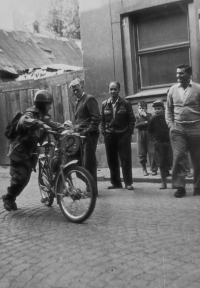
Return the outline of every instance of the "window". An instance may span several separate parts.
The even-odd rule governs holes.
[[[37,20],[33,22],[33,32],[36,33],[40,33],[39,24],[39,22]]]
[[[56,58],[50,48],[41,44],[41,45],[38,46],[45,52],[46,56],[48,56],[48,58],[53,59],[55,59]]]
[[[38,24],[34,24],[33,26],[34,30],[34,33],[39,33],[39,28]]]
[[[139,14],[134,18],[133,23],[135,28],[136,44],[136,56],[138,69],[137,74],[139,75],[138,80],[138,89],[145,89],[164,86],[172,84],[176,82],[175,73],[175,67],[180,64],[185,63],[190,63],[190,48],[188,22],[188,11],[187,6],[177,5],[169,8],[164,7],[155,9],[144,13]]]

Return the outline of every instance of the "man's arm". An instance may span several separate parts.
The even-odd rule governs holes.
[[[43,122],[39,120],[34,118],[34,116],[32,112],[28,112],[24,114],[20,119],[18,124],[19,128],[22,128],[24,130],[36,130],[40,128],[42,128],[44,123]]]
[[[52,120],[50,115],[45,115],[42,120],[44,123],[50,127],[51,127],[51,129],[58,132],[61,131],[65,130],[64,124],[59,123]]]
[[[34,114],[31,112],[27,112],[20,118],[19,125],[20,126],[25,130],[37,130],[41,128],[45,129],[46,130],[51,130],[51,129],[56,131],[65,129],[63,124],[62,124],[52,121],[50,116],[49,115],[45,116],[42,120],[35,119]]]
[[[173,96],[172,98],[173,94],[173,88],[171,87],[168,92],[167,99],[166,109],[165,113],[165,117],[167,124],[169,128],[172,126],[173,126],[174,120],[174,111]]]
[[[84,129],[84,133],[91,132],[97,132],[100,122],[100,113],[97,100],[93,97],[92,97],[88,99],[88,101],[87,106],[90,117],[90,123],[89,127],[85,130]]]
[[[131,103],[129,101],[125,100],[127,113],[128,113],[129,120],[128,131],[129,131],[133,134],[134,129],[135,125],[135,121],[136,121],[133,111]]]
[[[101,122],[100,126],[102,135],[105,136],[105,120],[104,111],[105,105],[103,101],[101,109],[101,116],[100,114],[101,118]]]

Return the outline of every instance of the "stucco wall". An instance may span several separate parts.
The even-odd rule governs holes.
[[[113,23],[112,18],[116,19],[116,14],[114,17],[114,10],[111,10],[110,1],[108,0],[80,0],[81,35],[83,52],[83,57],[85,73],[85,87],[88,92],[99,98],[100,103],[107,98],[108,85],[110,81],[115,80],[115,79],[121,82],[122,88],[122,95],[123,93],[123,76],[121,40],[121,35],[119,19],[117,22]],[[119,18],[119,13],[118,13],[120,6],[117,10],[118,18]]]
[[[79,0],[80,4],[81,34],[83,49],[83,60],[85,71],[85,82],[87,91],[97,97],[100,105],[101,105],[102,101],[108,97],[107,92],[107,87],[109,82],[114,79],[121,83],[121,94],[126,96],[135,94],[137,91],[136,83],[134,79],[136,73],[131,66],[131,58],[129,36],[129,22],[120,22],[120,14],[124,20],[128,13],[137,11],[148,8],[180,1],[174,0],[89,0]],[[189,7],[190,18],[193,22],[190,29],[190,35],[191,45],[193,48],[193,54],[191,59],[193,70],[193,80],[200,83],[200,50],[199,27],[199,20],[198,11],[200,8],[200,0],[194,0],[194,2],[184,0],[182,2],[190,2]],[[122,45],[124,39],[126,39],[126,45]]]
[[[181,1],[178,0],[79,0],[80,6],[81,33],[83,52],[83,61],[85,72],[85,87],[89,94],[93,94],[97,99],[100,107],[103,100],[108,99],[108,83],[113,80],[118,80],[121,84],[121,96],[134,95],[137,91],[137,85],[134,78],[136,73],[131,65],[132,60],[131,49],[130,29],[128,19],[128,13],[140,11],[140,10]],[[200,0],[189,1],[182,1],[188,3],[188,8],[192,21],[190,28],[190,39],[194,54],[191,59],[193,70],[193,80],[200,83],[200,50],[199,27],[199,20],[198,11],[200,8]],[[97,158],[100,167],[107,167],[104,144],[98,145]],[[166,94],[147,96],[142,98],[149,103],[149,111],[153,112],[151,108],[151,103],[159,97],[166,101]],[[140,166],[137,156],[137,147],[136,143],[132,143],[132,157],[134,166]],[[139,97],[132,101],[134,113],[137,114],[137,104]],[[136,129],[131,141],[136,142],[137,132]]]

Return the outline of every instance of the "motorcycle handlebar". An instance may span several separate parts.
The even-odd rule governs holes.
[[[59,136],[60,134],[60,133],[50,130],[46,130],[47,133],[52,135]]]
[[[47,133],[55,136],[64,136],[60,133],[55,131],[49,130],[47,130]],[[83,139],[87,138],[85,137],[87,136],[83,136],[79,134],[76,132],[73,133],[68,135],[73,135],[78,136]]]

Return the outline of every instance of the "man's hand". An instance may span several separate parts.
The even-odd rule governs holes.
[[[82,136],[86,136],[88,133],[87,129],[85,129],[79,134]]]
[[[49,115],[45,115],[43,119],[44,122],[48,124],[50,122],[51,118]]]
[[[47,131],[50,130],[51,130],[53,129],[49,126],[45,124],[43,124],[42,128]]]

